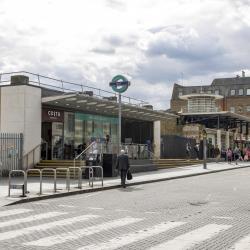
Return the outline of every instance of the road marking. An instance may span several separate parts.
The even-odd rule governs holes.
[[[92,197],[100,194],[100,192],[98,192],[84,196],[87,198],[88,197]]]
[[[70,208],[74,208],[76,206],[70,205],[66,205],[60,204],[62,205],[58,205],[58,207],[63,207]]]
[[[249,250],[250,248],[250,235],[246,235],[248,236],[243,237],[241,240],[237,241],[231,249],[238,250]]]
[[[31,212],[33,210],[27,209],[14,209],[12,210],[1,211],[0,213],[0,217],[10,216],[11,215],[15,215],[23,213]]]
[[[82,221],[88,220],[92,218],[96,218],[100,216],[94,215],[82,215],[84,216],[79,216],[71,218],[61,220],[44,224],[38,225],[20,229],[18,230],[14,230],[1,233],[0,234],[0,241],[18,237],[19,236],[27,234],[34,233],[34,231],[40,231],[45,230],[59,226],[63,226],[68,225]]]
[[[222,231],[232,227],[231,225],[226,225],[210,224],[205,226],[184,234],[177,237],[172,240],[168,241],[150,248],[152,250],[162,250],[171,249],[180,250],[187,249],[192,247],[196,244],[200,243],[216,235]]]
[[[232,220],[233,218],[234,217],[230,217],[218,216],[212,216],[212,218],[219,219],[225,219]]]
[[[26,243],[22,244],[24,245],[31,246],[41,246],[48,247],[65,242],[72,240],[74,240],[84,236],[88,236],[103,231],[127,225],[143,220],[144,219],[127,217],[125,218],[120,219],[112,221],[111,221],[95,226],[88,227],[83,229],[76,230],[68,233],[65,233],[48,237],[42,238],[38,240]]]
[[[77,249],[80,250],[98,249],[105,250],[110,250],[126,246],[127,245],[144,239],[148,237],[154,236],[174,228],[182,225],[186,223],[187,222],[165,222],[146,229],[141,230],[131,233],[119,236],[108,241],[102,243],[84,246],[84,247]]]
[[[87,209],[96,210],[104,210],[104,208],[94,207],[87,207]]]
[[[129,210],[121,209],[115,209],[116,212],[129,212]]]
[[[11,221],[1,222],[0,224],[0,228],[8,226],[12,226],[21,223],[29,222],[43,219],[50,218],[61,215],[67,214],[68,213],[58,212],[47,212],[49,213],[45,213],[33,215],[26,217],[17,219],[9,220]]]

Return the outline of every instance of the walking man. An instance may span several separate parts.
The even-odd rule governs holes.
[[[124,189],[126,186],[125,181],[126,183],[126,178],[127,172],[130,166],[129,164],[129,160],[127,155],[126,155],[124,150],[121,150],[120,154],[117,159],[116,168],[117,169],[120,171],[121,180],[121,184]]]

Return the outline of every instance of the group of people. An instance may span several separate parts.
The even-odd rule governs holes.
[[[233,161],[235,161],[237,165],[238,163],[238,161],[246,161],[250,160],[250,147],[247,147],[243,149],[241,149],[236,145],[234,149],[233,150],[230,146],[227,150],[226,153],[226,159],[230,164]]]

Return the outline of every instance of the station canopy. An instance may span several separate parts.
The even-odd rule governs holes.
[[[218,112],[207,112],[203,113],[199,112],[195,113],[196,112],[190,113],[181,113],[181,119],[186,123],[197,123],[202,124],[209,128],[219,128],[217,127],[224,128],[234,128],[239,124],[246,124],[250,123],[250,118],[239,114],[228,111],[220,111]]]
[[[92,96],[86,95],[82,93],[66,93],[68,94],[63,94],[44,97],[42,99],[42,104],[45,105],[52,106],[56,108],[61,108],[65,110],[73,110],[77,112],[83,112],[92,113],[109,116],[118,116],[119,105],[117,100],[108,100],[103,98],[99,98]],[[144,106],[126,103],[122,103],[122,117],[125,118],[150,121],[164,120],[169,119],[176,118],[179,116],[172,114],[161,111],[157,111]]]

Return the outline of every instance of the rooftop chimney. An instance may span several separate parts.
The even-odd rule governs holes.
[[[242,76],[244,79],[245,75],[245,71],[242,71]]]

